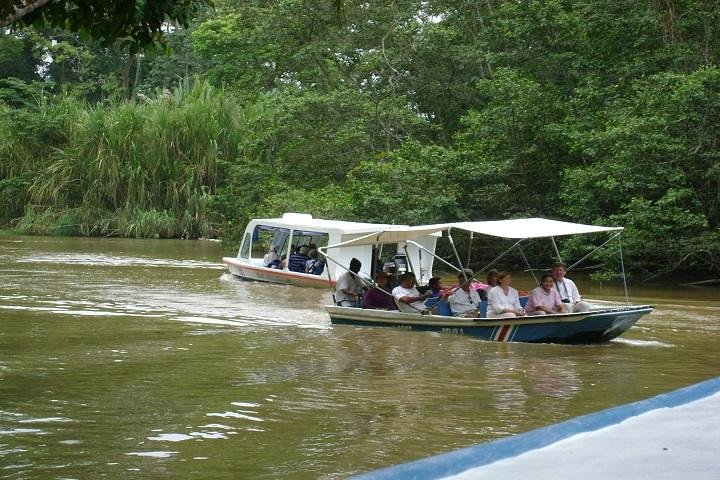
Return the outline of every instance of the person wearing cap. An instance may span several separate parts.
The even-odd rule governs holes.
[[[565,306],[568,313],[572,313],[585,312],[589,311],[590,307],[588,303],[582,300],[577,287],[573,281],[565,277],[566,271],[566,265],[562,262],[557,262],[552,265],[551,272],[556,290],[560,296],[562,302]]]
[[[370,288],[364,295],[362,303],[362,307],[368,309],[391,310],[398,310],[395,300],[389,290],[390,277],[387,272],[380,271],[376,275],[375,282],[375,286]]]
[[[299,248],[297,253],[293,253],[289,256],[287,264],[289,270],[295,272],[306,273],[306,262],[311,259],[308,255],[308,246],[303,246]]]
[[[474,274],[470,269],[465,269],[458,274],[459,285],[448,298],[449,305],[453,313],[453,316],[461,317],[476,318],[480,316],[479,309],[479,305],[481,300],[477,290],[469,288]]]

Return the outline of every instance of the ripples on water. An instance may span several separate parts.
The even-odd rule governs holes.
[[[4,272],[10,281],[6,285],[6,291],[25,288],[28,276],[37,276],[36,287],[45,288],[46,293],[41,297],[18,294],[0,294],[0,309],[33,311],[84,316],[127,316],[152,317],[197,323],[231,326],[280,326],[289,324],[314,328],[327,328],[327,321],[317,322],[322,316],[318,308],[323,303],[315,301],[298,303],[277,301],[277,297],[294,294],[292,287],[279,286],[270,292],[265,285],[237,281],[228,273],[221,274],[220,281],[226,285],[217,292],[208,292],[208,285],[196,292],[187,290],[187,284],[179,281],[174,269],[202,269],[206,271],[222,271],[225,267],[222,263],[192,260],[157,259],[111,255],[60,253],[42,253],[22,256],[15,262],[32,266],[28,269],[8,269]],[[69,266],[89,266],[95,273],[102,269],[111,274],[115,272],[124,273],[122,267],[135,267],[140,269],[159,268],[168,275],[155,284],[136,283],[132,279],[120,276],[108,278],[104,275],[84,278],[80,284],[76,275],[64,275]],[[82,300],[67,299],[68,290],[55,288],[68,277],[74,288],[74,295],[85,294]],[[38,265],[52,265],[55,269],[37,268]],[[238,306],[237,297],[247,300]],[[268,305],[273,305],[272,311],[268,311]],[[236,296],[227,296],[234,291]]]
[[[461,336],[366,328],[332,327],[321,306],[331,299],[325,291],[239,281],[225,273],[218,246],[199,242],[164,242],[0,237],[0,432],[0,477],[15,478],[295,478],[336,478],[520,432],[654,394],[717,375],[720,364],[714,352],[720,332],[718,300],[695,293],[692,300],[666,302],[667,292],[642,291],[641,303],[659,303],[659,309],[618,340],[599,346],[495,344]],[[600,296],[614,300],[621,297],[620,290],[603,288]]]

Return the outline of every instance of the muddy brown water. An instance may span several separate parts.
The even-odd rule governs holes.
[[[511,435],[595,411],[644,398],[720,375],[720,298],[715,287],[629,286],[633,302],[655,304],[658,309],[621,337],[604,345],[585,346],[498,344],[453,334],[419,333],[378,328],[332,327],[322,307],[331,297],[325,291],[239,281],[225,273],[218,244],[198,241],[156,241],[2,236],[0,240],[0,479],[251,478],[335,479]],[[608,300],[623,300],[623,287],[577,281],[584,296]],[[515,287],[529,288],[529,279],[517,276]]]

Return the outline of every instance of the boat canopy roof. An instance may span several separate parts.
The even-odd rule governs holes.
[[[341,234],[359,234],[375,232],[382,230],[405,229],[410,227],[402,225],[378,224],[331,220],[316,218],[309,214],[295,213],[286,213],[280,218],[253,219],[250,224],[261,226],[292,229],[298,231],[325,232],[333,232]]]
[[[511,239],[542,238],[571,235],[615,231],[621,231],[624,227],[608,227],[582,224],[539,218],[526,218],[521,219],[475,222],[462,222],[450,224],[451,228],[457,228],[485,235]]]
[[[441,232],[448,228],[443,225],[429,225],[425,226],[418,226],[412,227],[394,226],[390,229],[380,230],[373,232],[355,239],[332,245],[322,248],[325,249],[336,248],[349,246],[372,245],[400,243],[432,235],[440,236]]]
[[[538,218],[524,218],[507,220],[472,222],[459,222],[442,224],[407,227],[394,226],[388,230],[379,230],[365,236],[337,244],[328,246],[328,249],[348,246],[391,243],[396,243],[415,239],[425,236],[435,234],[455,228],[464,230],[479,234],[510,239],[545,238],[559,236],[616,231],[621,231],[624,227],[610,227],[590,225]]]

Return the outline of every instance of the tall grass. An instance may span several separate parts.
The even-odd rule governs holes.
[[[15,222],[16,227],[24,232],[139,237],[183,237],[216,236],[218,223],[206,206],[225,174],[220,166],[236,158],[246,127],[247,110],[224,92],[205,83],[185,83],[170,94],[160,94],[146,103],[122,102],[93,106],[69,102],[52,112],[57,136],[52,142],[46,142],[42,148],[28,144],[8,130],[13,122],[0,121],[0,140],[8,139],[8,143],[0,142],[0,174],[5,178],[25,174],[30,180],[28,187],[29,202],[22,219]]]

